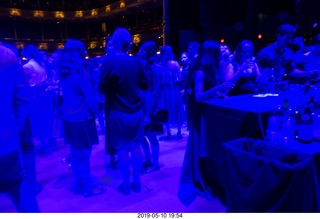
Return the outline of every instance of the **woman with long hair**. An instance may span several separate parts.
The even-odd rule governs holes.
[[[220,71],[220,56],[221,58],[220,49],[220,44],[212,40],[208,40],[203,43],[202,48],[201,56],[200,65],[199,69],[195,72],[194,87],[194,93],[196,101],[199,101],[214,97],[227,98],[226,93],[229,89],[233,87],[233,83],[228,82],[224,82],[224,79]]]
[[[254,57],[254,47],[251,41],[247,40],[242,40],[237,46],[233,59],[227,66],[225,72],[225,79],[231,81],[235,84],[235,88],[231,89],[228,95],[237,95],[253,93],[258,89],[256,85],[261,75],[257,64]]]
[[[63,103],[61,107],[63,122],[64,120],[64,133],[65,143],[70,145],[71,155],[71,165],[75,179],[74,184],[74,188],[76,192],[81,194],[85,197],[103,194],[106,190],[103,188],[97,188],[92,185],[90,173],[90,159],[92,150],[92,146],[99,143],[95,120],[98,110],[97,100],[91,83],[89,75],[85,70],[85,58],[86,52],[84,44],[80,40],[69,39],[65,44],[61,56],[58,68],[60,79],[60,84],[63,94]]]
[[[169,120],[166,126],[167,135],[167,139],[170,140],[172,136],[170,128],[170,125],[176,125],[177,129],[176,138],[178,139],[182,139],[181,129],[184,118],[184,114],[182,97],[181,92],[181,82],[182,80],[179,63],[174,58],[174,54],[172,50],[172,47],[168,45],[161,46],[160,53],[159,62],[157,68],[160,84],[160,95],[158,103],[159,108],[167,110],[169,113]]]

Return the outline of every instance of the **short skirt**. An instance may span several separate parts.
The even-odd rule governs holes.
[[[141,110],[135,113],[126,113],[118,111],[109,111],[106,116],[106,130],[107,128],[106,135],[106,148],[114,147],[117,151],[120,147],[135,146],[140,146],[142,142],[144,134],[144,126],[143,111]]]

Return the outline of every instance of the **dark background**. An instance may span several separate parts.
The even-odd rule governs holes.
[[[319,22],[320,14],[320,1],[314,0],[225,0],[221,1],[203,0],[198,1],[186,0],[178,0],[174,1],[166,0],[168,4],[168,28],[168,44],[177,44],[172,42],[179,42],[179,46],[174,49],[177,51],[185,50],[187,42],[191,40],[196,40],[202,42],[207,39],[213,39],[220,42],[221,39],[234,50],[237,43],[244,39],[248,39],[254,42],[257,51],[275,40],[277,26],[284,23],[288,23],[297,27],[297,34],[303,36],[306,45],[310,44],[314,36],[319,33],[319,26],[315,25]],[[258,39],[258,34],[262,34],[262,38]]]
[[[92,56],[104,54],[105,37],[109,35],[119,26],[127,27],[133,35],[137,35],[139,40],[133,44],[132,54],[137,52],[142,42],[146,40],[154,40],[160,46],[167,44],[172,46],[176,55],[185,50],[189,41],[194,40],[201,42],[207,39],[212,39],[220,42],[222,38],[233,51],[238,42],[244,39],[248,39],[254,42],[256,51],[269,44],[275,40],[277,26],[283,23],[288,23],[297,27],[297,34],[303,36],[306,45],[310,44],[314,36],[319,33],[320,11],[320,0],[200,0],[196,1],[188,0],[154,0],[148,1],[126,0],[126,5],[136,4],[135,7],[119,9],[120,1],[114,0],[0,0],[0,41],[12,43],[20,48],[27,43],[32,43],[40,46],[41,43],[46,43],[47,47],[42,49],[50,53],[56,49],[69,38],[76,38],[84,41],[88,47],[88,54]],[[108,3],[112,7],[111,14],[99,14],[95,17],[87,18],[72,18],[57,19],[53,17],[34,18],[31,12],[35,10],[52,11],[63,11],[69,13],[79,10],[88,10],[105,7]],[[14,16],[8,15],[9,8],[18,8],[31,13],[31,15]],[[259,34],[263,35],[261,39],[257,39]]]

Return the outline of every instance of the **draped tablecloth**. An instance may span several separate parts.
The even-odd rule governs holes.
[[[315,143],[309,145],[293,142],[289,145],[274,144],[264,141],[247,138],[241,138],[223,144],[226,151],[225,155],[225,172],[226,174],[224,187],[226,192],[226,204],[228,212],[320,212],[319,176],[320,150],[320,143]]]
[[[209,101],[198,103],[197,107],[197,116],[190,131],[180,178],[178,196],[179,200],[186,206],[190,205],[198,196],[204,196],[210,198],[213,196],[217,197],[226,205],[230,205],[230,194],[228,188],[226,177],[228,176],[227,171],[229,171],[228,156],[224,143],[241,138],[245,137],[257,140],[264,138],[269,114],[278,108],[278,106],[283,104],[285,98],[289,97],[287,95],[271,96],[261,98],[249,95],[231,97],[227,100],[217,99],[213,99]],[[257,211],[272,211],[272,207],[267,209],[257,209]],[[238,211],[238,209],[226,206],[229,211]],[[294,97],[296,99],[303,99],[302,95]]]

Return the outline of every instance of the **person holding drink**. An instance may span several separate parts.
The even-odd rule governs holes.
[[[246,94],[255,93],[257,89],[257,83],[261,74],[260,73],[258,65],[255,61],[254,54],[254,48],[252,42],[248,40],[242,40],[237,46],[234,56],[233,60],[227,65],[225,72],[225,80],[232,82],[236,85],[229,91],[228,95],[231,96]]]

